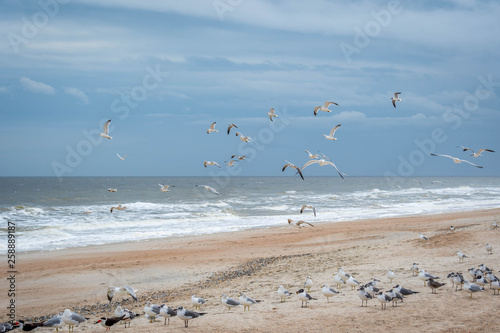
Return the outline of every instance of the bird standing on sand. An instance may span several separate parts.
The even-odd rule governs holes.
[[[332,275],[334,275],[334,279],[333,277],[335,283],[336,283],[338,289],[341,289],[342,284],[345,284],[345,282],[341,277],[338,272],[336,272]]]
[[[208,128],[207,130],[207,134],[209,134],[213,132],[217,132],[219,131],[215,129],[216,122],[213,122],[210,126],[209,130]]]
[[[244,311],[246,311],[246,309],[250,310],[250,306],[261,302],[261,300],[256,300],[252,298],[246,296],[245,294],[241,293],[239,295],[239,301],[244,307]]]
[[[86,318],[68,309],[65,309],[61,318],[65,324],[69,326],[69,330],[68,332],[74,331],[74,326],[78,326],[79,324],[88,320],[88,318]]]
[[[412,271],[412,276],[418,275],[419,270],[418,267],[418,263],[413,263],[412,267],[410,269],[411,273]]]
[[[349,278],[348,278],[346,283],[350,286],[351,286],[351,290],[355,290],[360,284],[360,282],[355,279],[354,278],[353,276],[349,276]]]
[[[364,286],[361,286],[358,290],[358,295],[359,297],[362,301],[362,308],[365,302],[367,307],[367,301],[373,298],[371,294],[365,291]]]
[[[156,316],[160,314],[160,311],[162,306],[154,304],[153,304],[149,301],[148,300],[144,306],[144,311],[150,318],[150,323],[153,323],[155,320]]]
[[[468,291],[470,294],[470,298],[472,298],[472,294],[477,292],[484,291],[484,288],[478,285],[472,283],[471,284],[469,280],[465,280],[463,283],[464,290]]]
[[[111,318],[102,317],[94,324],[101,323],[102,326],[106,328],[106,331],[110,331],[111,327],[112,326],[124,319],[125,315],[124,313],[122,316],[118,317],[109,317]]]
[[[191,298],[191,302],[193,305],[194,309],[198,309],[200,310],[202,305],[206,303],[206,300],[201,297],[197,297],[196,295],[192,295]]]
[[[377,293],[377,298],[381,304],[382,306],[382,310],[386,309],[386,304],[392,301],[392,297],[386,294],[382,291],[381,291]]]
[[[48,327],[57,329],[56,330],[57,333],[59,329],[60,328],[65,325],[65,324],[62,319],[61,314],[57,314],[48,320],[44,322],[43,323],[43,327]],[[0,330],[1,333],[3,331],[1,330]]]
[[[463,262],[464,259],[468,257],[463,253],[462,252],[459,248],[457,251],[457,254],[456,254],[459,259],[459,263]]]
[[[429,240],[429,238],[425,236],[424,236],[422,232],[420,232],[419,235],[420,239],[424,240],[426,240],[424,241]]]
[[[304,291],[304,289],[300,289],[300,290],[296,292],[296,293],[301,301],[302,303],[301,308],[303,308],[305,302],[305,307],[307,307],[310,300],[317,300],[317,299],[312,297],[311,295]]]
[[[177,309],[177,317],[185,322],[185,327],[188,327],[188,324],[189,320],[194,319],[195,319],[206,314],[207,313],[201,313],[189,310],[184,309],[181,305]]]
[[[306,280],[304,284],[304,288],[307,289],[307,290],[309,293],[312,286],[313,286],[313,282],[310,276],[307,276]]]
[[[333,288],[329,287],[329,285],[325,284],[323,284],[322,287],[322,294],[327,298],[327,302],[329,302],[329,297],[331,297],[339,293],[339,291],[337,291]]]
[[[164,325],[167,325],[167,319],[168,321],[168,326],[170,317],[173,317],[177,315],[177,309],[173,309],[167,306],[163,305],[160,310],[160,315],[164,317],[165,319]]]
[[[387,273],[387,277],[390,281],[390,282],[392,285],[392,281],[396,276],[392,269],[390,268],[389,268]]]
[[[221,297],[221,303],[229,308],[227,309],[230,310],[231,308],[241,306],[241,303],[231,298],[228,298],[226,294],[223,294]]]
[[[488,243],[487,242],[485,246],[488,254],[492,254],[493,249],[491,245]]]
[[[286,301],[286,298],[292,296],[292,293],[291,293],[287,290],[281,285],[280,285],[277,292],[280,297],[280,302],[282,303]]]
[[[427,286],[431,288],[431,293],[436,293],[437,289],[445,285],[447,283],[443,283],[436,281],[433,280],[435,279],[429,278],[427,282]]]
[[[29,323],[25,323],[24,320],[20,320],[15,323],[22,331],[31,331],[36,329],[40,327],[43,327],[43,323],[41,322]]]

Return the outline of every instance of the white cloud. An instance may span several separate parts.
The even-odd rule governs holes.
[[[42,82],[38,82],[25,77],[21,77],[19,81],[25,89],[26,89],[35,93],[39,93],[51,95],[55,94],[55,89],[49,85],[46,84]]]
[[[87,95],[81,90],[77,88],[67,87],[63,89],[65,93],[77,98],[85,104],[88,104],[89,102]]]
[[[9,88],[5,86],[0,86],[0,93],[7,93],[9,90]]]

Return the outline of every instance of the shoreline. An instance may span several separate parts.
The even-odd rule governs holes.
[[[251,288],[252,294],[269,289],[261,298],[275,307],[280,305],[279,301],[275,304],[277,284],[292,285],[291,276],[304,276],[319,267],[309,267],[305,270],[300,269],[301,261],[314,261],[316,257],[329,256],[333,253],[351,252],[362,248],[365,253],[392,253],[394,265],[406,251],[404,264],[398,264],[399,274],[403,274],[403,268],[411,264],[411,256],[417,250],[438,250],[432,259],[441,259],[444,244],[438,243],[447,237],[446,241],[452,243],[451,237],[458,238],[443,260],[455,262],[454,252],[459,245],[468,254],[474,246],[469,238],[458,237],[478,231],[486,237],[496,237],[489,244],[498,244],[498,234],[490,232],[491,223],[500,216],[500,209],[490,209],[432,215],[419,215],[343,222],[319,223],[312,227],[299,229],[287,226],[249,229],[239,231],[110,244],[50,251],[21,252],[18,256],[18,319],[36,317],[58,312],[67,307],[73,309],[106,304],[106,289],[108,285],[130,285],[137,289],[139,297],[152,297],[156,293],[160,304],[167,302],[191,307],[186,293],[212,293],[211,289],[234,290],[245,290],[241,283],[257,284],[264,283],[260,288]],[[363,265],[374,266],[359,254],[351,261],[338,259],[322,268],[324,278],[333,286],[331,275],[341,264],[348,269],[353,266]],[[246,265],[259,266],[259,270],[254,270],[232,279],[222,279],[216,275],[233,272]],[[219,300],[211,297],[209,311],[223,312]],[[424,244],[417,238],[420,231],[432,239],[428,244]],[[140,304],[130,304],[138,313],[144,313]],[[286,303],[295,310],[300,303],[295,300]],[[450,222],[458,228],[454,234],[449,233]],[[214,286],[201,288],[203,281],[211,281]],[[323,303],[323,296],[316,291],[315,296]],[[85,323],[88,330],[96,329],[94,325]],[[174,320],[171,324],[180,327],[180,320]],[[168,295],[163,291],[182,290]],[[399,245],[386,242],[393,238]],[[293,288],[298,290],[302,277]],[[498,260],[498,255],[485,258]],[[1,321],[8,320],[3,313]],[[224,330],[220,323],[214,326]],[[206,316],[199,320],[208,322]],[[492,262],[493,268],[500,269]],[[210,322],[218,320],[215,316]],[[469,262],[465,267],[474,265]]]

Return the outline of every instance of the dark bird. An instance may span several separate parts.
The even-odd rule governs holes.
[[[431,293],[437,293],[436,290],[441,287],[445,285],[447,283],[441,283],[437,281],[434,281],[431,277],[429,280],[428,278],[427,284],[431,289]]]
[[[126,315],[124,313],[122,316],[118,317],[110,317],[112,318],[101,317],[95,324],[101,323],[102,326],[106,328],[106,331],[108,331],[111,329],[111,325],[112,326],[124,319]]]

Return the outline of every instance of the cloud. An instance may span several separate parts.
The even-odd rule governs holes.
[[[0,93],[7,93],[9,90],[9,88],[5,86],[0,86]]]
[[[38,82],[25,77],[21,77],[19,81],[25,89],[35,93],[39,93],[51,95],[55,94],[55,89],[49,85],[46,84],[42,82]]]
[[[65,89],[64,87],[64,92],[67,94],[77,98],[85,104],[89,104],[89,100],[86,94],[81,90],[77,88],[67,87]]]

